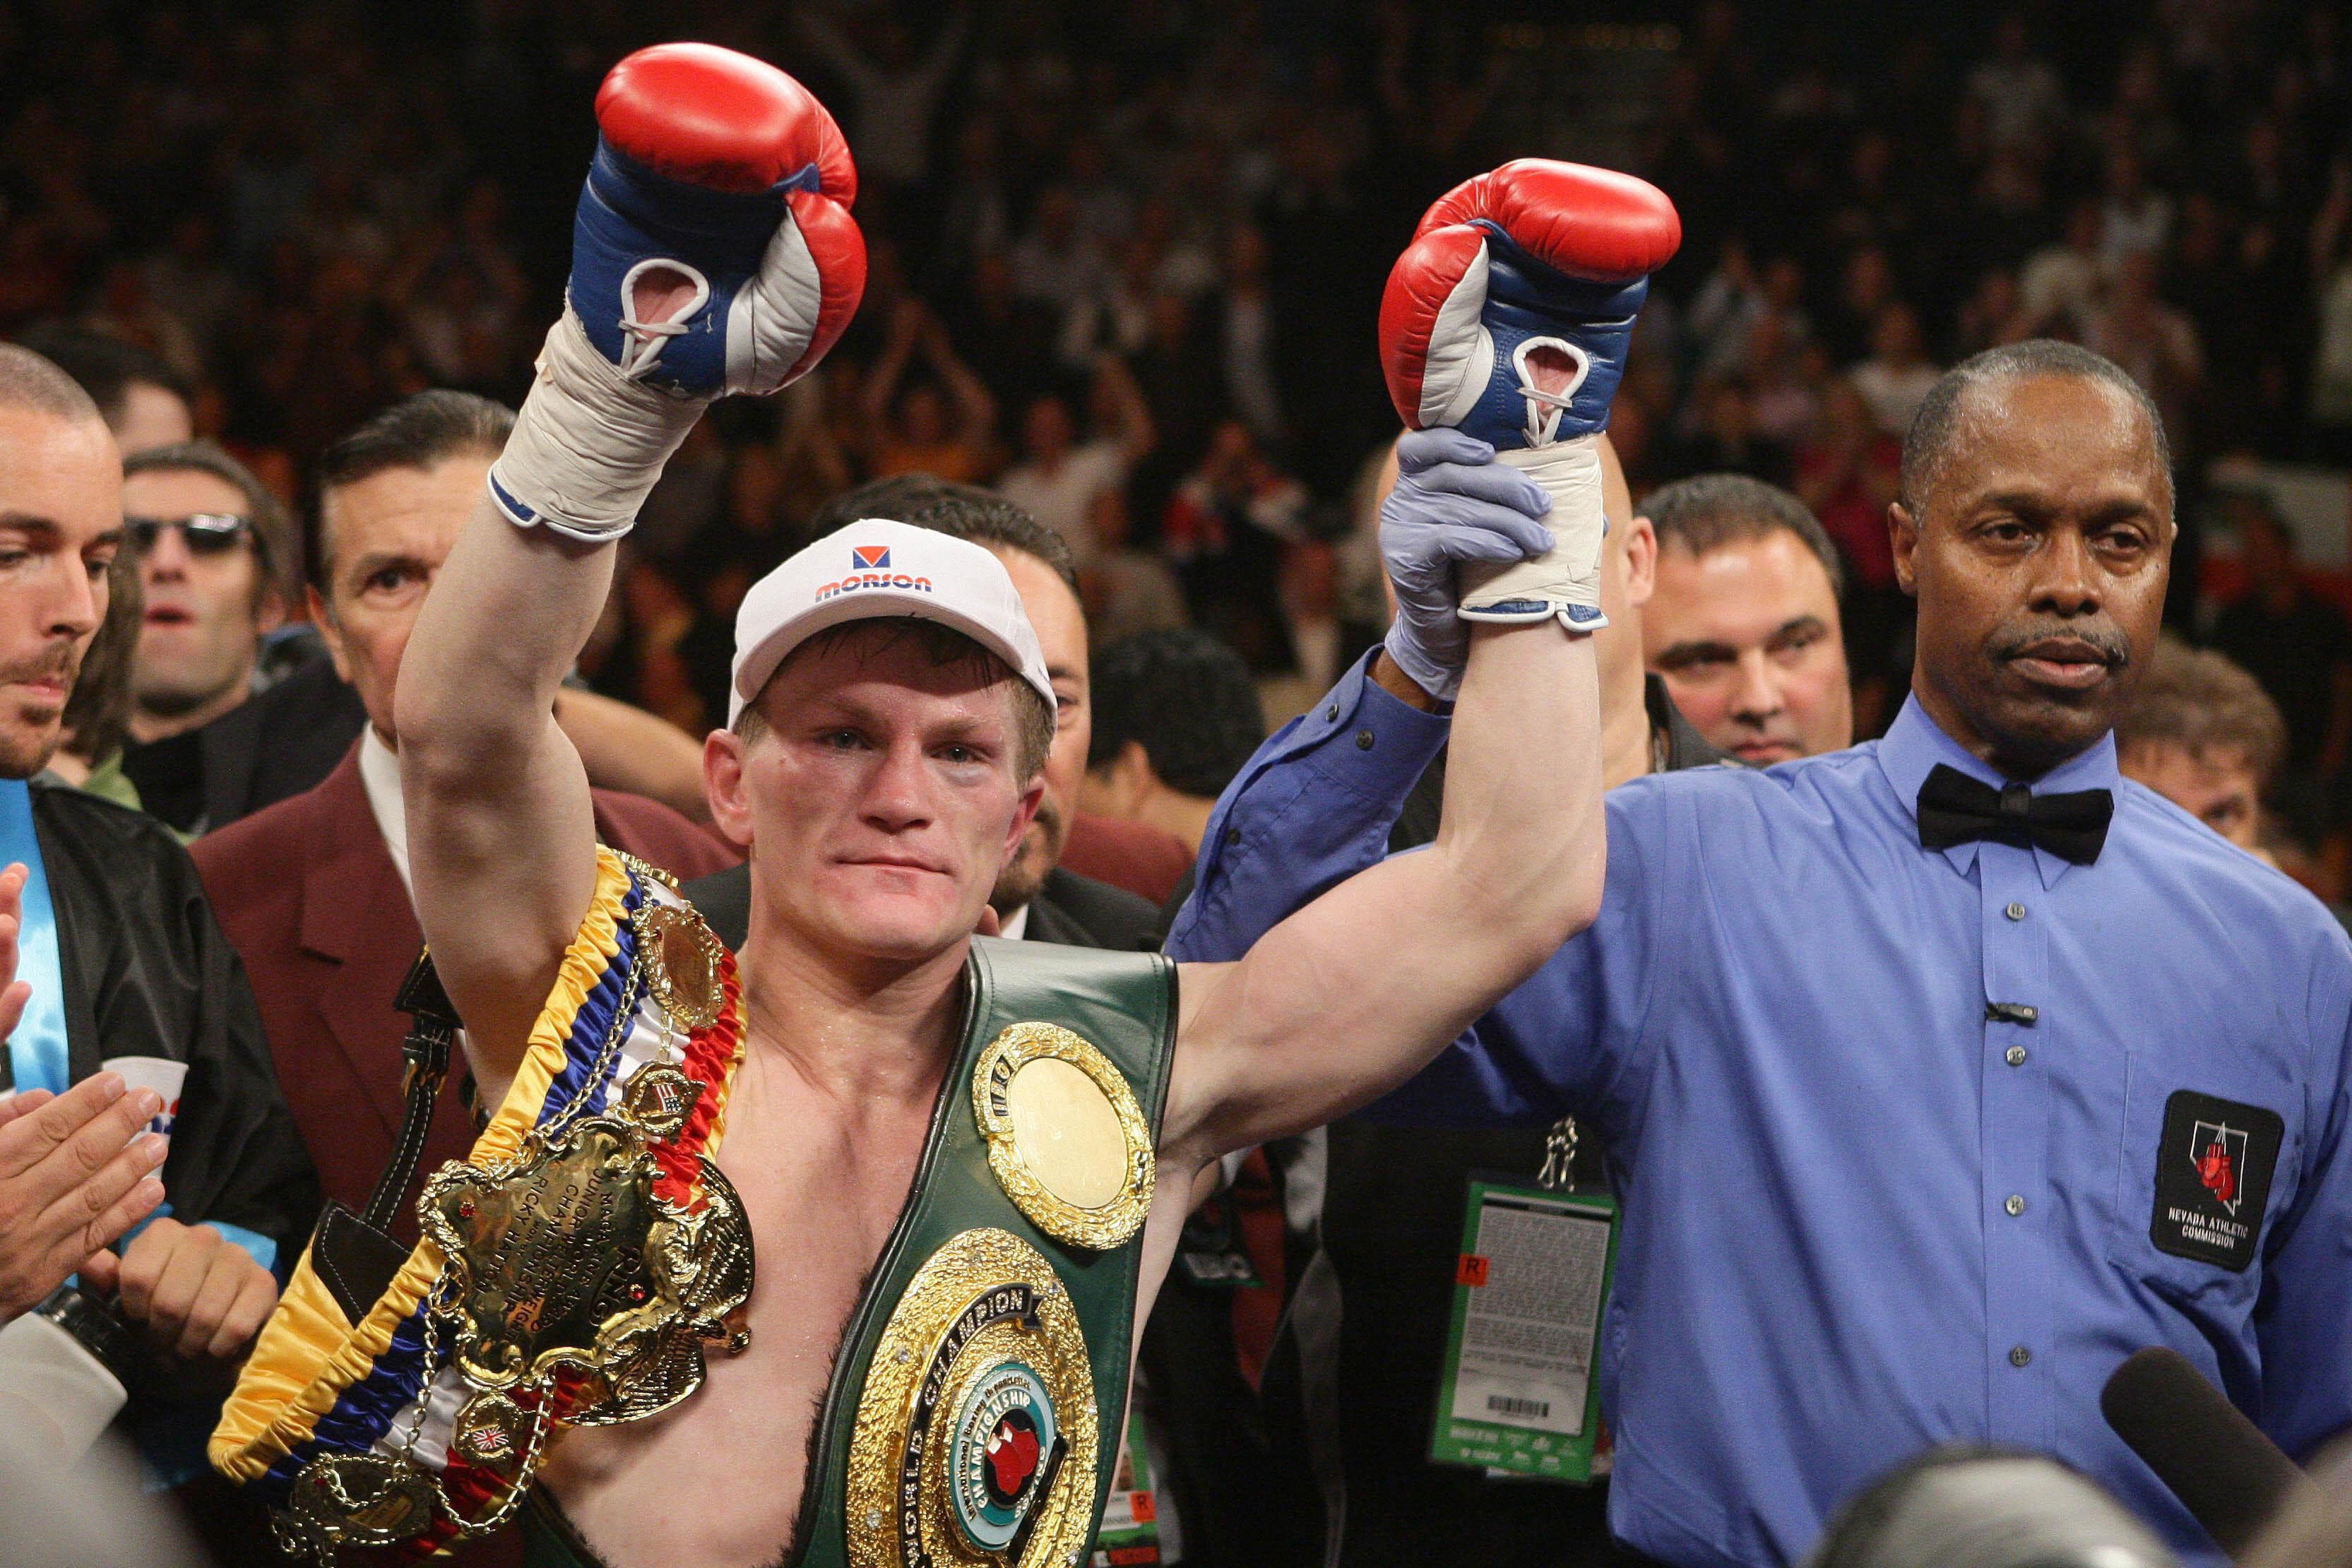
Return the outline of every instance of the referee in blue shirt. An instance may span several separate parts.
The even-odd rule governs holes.
[[[1607,797],[1608,887],[1600,920],[1387,1106],[1398,1121],[1541,1122],[1572,1110],[1605,1133],[1625,1215],[1617,1285],[1603,1329],[1601,1387],[1617,1441],[1610,1523],[1633,1551],[1684,1567],[1781,1564],[1806,1552],[1840,1500],[1924,1447],[1957,1439],[2017,1445],[2058,1456],[2112,1487],[2193,1560],[2221,1561],[2211,1542],[2100,1417],[2100,1387],[2126,1354],[2162,1342],[2184,1353],[2293,1455],[2352,1424],[2352,945],[2316,900],[2117,771],[2110,727],[2157,637],[2174,530],[2169,458],[2154,406],[2117,366],[2079,348],[2043,341],[1981,353],[1938,382],[1909,434],[1891,527],[1900,580],[1920,606],[1913,694],[1883,741],[1758,772],[1725,767],[1637,778]],[[1296,903],[1381,853],[1389,820],[1444,736],[1445,720],[1378,653],[1307,716],[1269,741],[1221,801],[1168,949],[1186,960],[1233,958]]]

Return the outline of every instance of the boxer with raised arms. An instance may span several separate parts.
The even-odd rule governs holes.
[[[1472,629],[1436,844],[1330,889],[1232,963],[1202,965],[990,941],[987,896],[1037,806],[1054,703],[1034,634],[1001,564],[975,545],[877,519],[820,540],[753,587],[739,617],[730,724],[705,743],[714,818],[751,856],[752,918],[740,957],[723,952],[672,888],[593,844],[584,775],[548,706],[606,598],[617,538],[702,407],[725,392],[772,392],[814,363],[854,311],[864,273],[848,155],[824,110],[782,72],[717,48],[666,45],[624,60],[597,100],[603,140],[582,201],[568,300],[513,437],[408,644],[396,704],[417,909],[491,1121],[469,1162],[435,1175],[420,1198],[428,1240],[373,1294],[299,1275],[213,1447],[225,1470],[275,1489],[298,1545],[377,1540],[429,1548],[510,1513],[530,1489],[536,1561],[614,1564],[1079,1563],[1098,1516],[1142,1302],[1169,1267],[1196,1172],[1223,1152],[1317,1125],[1400,1083],[1593,916],[1603,869],[1592,649],[1564,612]],[[1619,181],[1564,182],[1546,195],[1533,267],[1583,271],[1612,297],[1672,255],[1679,223],[1658,192]],[[1571,495],[1545,528],[1529,480],[1505,468],[1430,466],[1418,476],[1442,552],[1506,563],[1601,534]]]

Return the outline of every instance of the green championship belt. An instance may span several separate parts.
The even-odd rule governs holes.
[[[1160,957],[978,938],[972,944],[962,1040],[942,1091],[911,1197],[849,1325],[820,1420],[814,1468],[803,1506],[801,1568],[1075,1568],[1083,1562],[1103,1508],[1126,1409],[1144,1221],[1154,1192],[1154,1151],[1176,1028],[1174,964]]]
[[[1155,1188],[1154,1150],[1175,1033],[1174,965],[1164,958],[980,938],[972,942],[961,1043],[941,1089],[910,1196],[845,1331],[822,1412],[798,1529],[798,1568],[1072,1568],[1084,1562],[1103,1510],[1126,1409],[1143,1226]],[[556,1510],[533,1510],[531,1568],[574,1568],[588,1559]]]

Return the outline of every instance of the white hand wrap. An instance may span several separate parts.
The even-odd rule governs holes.
[[[647,493],[703,410],[705,402],[676,396],[625,376],[595,349],[570,306],[549,332],[537,365],[538,374],[503,452],[488,474],[489,495],[509,521],[521,527],[543,526],[588,543],[612,541],[628,532]]]
[[[1597,436],[1572,438],[1538,448],[1500,451],[1496,459],[1523,470],[1552,496],[1553,509],[1541,520],[1555,536],[1555,549],[1545,554],[1506,566],[1467,563],[1460,570],[1462,619],[1520,625],[1557,616],[1571,632],[1591,632],[1609,624],[1600,608],[1600,561],[1605,535],[1602,471]]]

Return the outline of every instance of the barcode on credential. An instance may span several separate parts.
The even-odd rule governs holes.
[[[1548,1417],[1549,1413],[1549,1401],[1489,1394],[1486,1402],[1487,1409],[1494,1413],[1513,1415]]]

